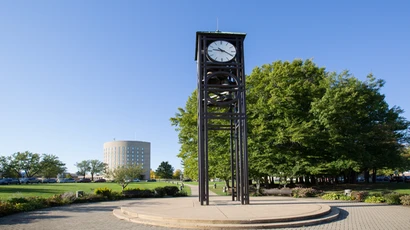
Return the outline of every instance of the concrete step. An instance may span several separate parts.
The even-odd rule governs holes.
[[[117,209],[113,210],[113,213],[117,218],[140,224],[152,225],[157,226],[177,228],[215,229],[250,229],[273,228],[296,227],[306,226],[319,224],[332,221],[338,218],[340,211],[336,208],[330,208],[314,215],[309,215],[293,217],[287,217],[270,219],[268,218],[261,219],[223,220],[197,219],[169,218],[151,215],[132,213],[123,208],[124,209]]]

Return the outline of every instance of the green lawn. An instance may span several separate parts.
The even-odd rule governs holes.
[[[388,191],[395,192],[403,194],[410,194],[410,183],[401,183],[380,182],[372,184],[374,183],[365,184],[367,183],[349,184],[343,184],[328,186],[318,186],[319,188],[320,189],[326,192],[343,192],[345,188],[346,189],[350,189],[354,191],[367,191],[371,193],[384,192]]]
[[[15,197],[29,197],[34,196],[45,197],[49,197],[56,194],[61,194],[67,192],[75,192],[80,190],[91,194],[95,188],[106,187],[111,189],[114,191],[121,191],[121,186],[115,183],[65,183],[61,184],[57,183],[55,184],[10,185],[0,185],[0,200],[4,200]],[[354,191],[367,191],[371,193],[388,191],[397,192],[403,194],[410,194],[410,183],[390,183],[386,183],[366,184],[362,183],[358,184],[343,184],[328,186],[319,186],[319,188],[325,192],[343,192],[344,189],[351,189]],[[179,186],[179,185],[163,182],[136,182],[128,184],[128,188],[153,189],[157,187],[172,186]],[[216,182],[217,187],[214,190],[214,182],[209,182],[209,189],[219,195],[227,195],[221,191],[224,185],[225,187],[225,182]],[[191,192],[189,187],[185,185],[184,189],[189,196]],[[184,184],[198,185],[198,182],[184,182]]]
[[[410,194],[410,183],[398,183],[382,182],[373,184],[371,183],[367,184],[363,183],[353,184],[340,184],[336,185],[318,186],[314,186],[325,192],[337,192],[342,193],[346,189],[351,189],[354,191],[367,191],[371,193],[391,191],[391,192],[395,192],[403,194]],[[227,195],[222,190],[225,185],[225,182],[209,182],[209,189],[215,193],[219,195]],[[186,184],[198,185],[198,182],[183,182]],[[216,183],[216,189],[214,189],[214,183]]]
[[[52,195],[65,193],[66,192],[75,192],[80,190],[86,193],[92,193],[94,189],[104,187],[110,188],[114,191],[121,191],[121,186],[115,183],[56,183],[54,184],[40,184],[18,185],[0,185],[0,200],[4,200],[15,197],[30,197],[34,196],[43,197],[51,197]],[[136,182],[128,184],[127,188],[153,189],[157,187],[173,186],[179,186],[173,184],[162,182]],[[184,190],[190,195],[191,193],[189,186],[185,186]]]

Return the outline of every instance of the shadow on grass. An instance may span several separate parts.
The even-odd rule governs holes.
[[[0,188],[0,194],[26,193],[39,193],[54,194],[58,194],[66,192],[63,190],[54,189],[35,187],[22,187],[18,188],[12,187],[3,186],[1,187]]]

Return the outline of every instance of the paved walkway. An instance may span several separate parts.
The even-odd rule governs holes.
[[[28,230],[47,229],[70,230],[80,229],[95,230],[134,229],[163,230],[167,228],[153,226],[141,225],[134,223],[120,220],[112,214],[112,210],[132,204],[135,199],[118,201],[83,204],[78,204],[67,206],[50,208],[37,211],[16,214],[0,218],[0,230],[10,230],[21,229]],[[297,230],[301,229],[310,230],[326,230],[330,229],[337,230],[389,230],[393,229],[398,230],[410,230],[410,207],[400,206],[392,206],[381,204],[371,204],[351,202],[326,201],[316,198],[302,199],[298,199],[286,197],[271,197],[283,204],[292,204],[304,202],[311,203],[322,203],[339,208],[341,210],[341,214],[338,220],[325,224],[300,228],[285,228],[285,230]]]

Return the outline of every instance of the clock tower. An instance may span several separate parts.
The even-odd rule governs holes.
[[[198,159],[199,181],[199,201],[203,204],[209,205],[209,181],[208,170],[209,166],[208,161],[208,143],[210,141],[209,131],[214,130],[230,132],[229,149],[231,169],[231,184],[232,200],[241,201],[242,204],[249,204],[248,164],[247,141],[247,120],[246,116],[244,58],[244,41],[246,34],[242,33],[220,32],[221,31],[210,32],[200,31],[196,33],[196,53],[195,60],[197,61],[198,89]]]

